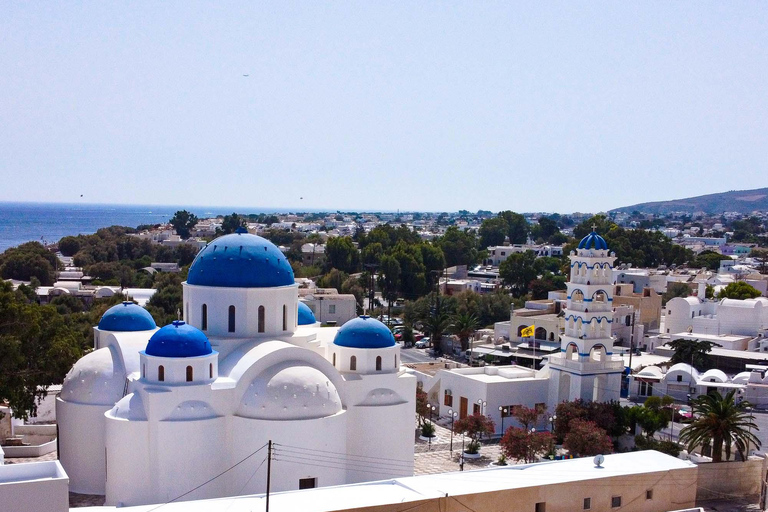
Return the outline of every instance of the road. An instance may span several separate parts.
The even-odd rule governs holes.
[[[400,352],[401,356],[401,361],[404,363],[412,363],[433,362],[436,360],[427,354],[425,349],[419,349],[413,347],[409,348],[402,348]]]

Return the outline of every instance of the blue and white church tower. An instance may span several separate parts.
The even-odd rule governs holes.
[[[561,354],[549,358],[550,381],[549,386],[549,403],[554,405],[563,401],[580,399],[604,402],[619,399],[623,360],[613,355],[613,340],[611,336],[612,310],[612,267],[616,254],[609,251],[605,240],[596,233],[593,225],[593,231],[581,240],[576,251],[571,251],[569,257],[571,264],[570,280],[567,284],[567,307],[565,311],[565,330],[561,338]]]

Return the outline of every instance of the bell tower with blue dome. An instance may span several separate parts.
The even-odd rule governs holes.
[[[612,293],[612,270],[616,254],[609,251],[605,239],[597,234],[593,225],[593,231],[581,240],[576,250],[570,253],[570,279],[567,285],[567,306],[564,312],[565,332],[561,336],[561,354],[549,358],[550,381],[549,396],[551,404],[578,399],[600,401],[619,400],[621,374],[623,370],[623,359],[613,356],[613,340],[611,336],[611,325],[613,320]]]

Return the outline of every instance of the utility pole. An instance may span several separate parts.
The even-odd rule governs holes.
[[[268,445],[267,471],[266,501],[266,512],[269,512],[270,493],[271,473],[271,464],[272,456],[273,444],[272,440],[268,440]]]

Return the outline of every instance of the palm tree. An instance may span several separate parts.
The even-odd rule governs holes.
[[[441,353],[441,342],[443,333],[452,329],[451,317],[448,312],[444,299],[439,294],[435,294],[433,304],[430,310],[430,314],[423,319],[423,328],[425,332],[429,334],[431,338],[430,342],[433,348],[437,353]]]
[[[756,448],[760,448],[760,440],[752,431],[757,431],[758,427],[746,409],[751,405],[746,400],[738,403],[734,400],[735,390],[731,390],[724,397],[717,391],[710,394],[700,396],[694,401],[693,408],[694,413],[698,415],[694,422],[682,429],[680,433],[680,441],[687,444],[689,451],[697,445],[708,446],[712,441],[712,462],[720,462],[722,458],[722,452],[724,447],[726,460],[730,459],[732,442],[735,445],[742,459],[746,459],[745,452],[748,445],[753,444]]]
[[[453,322],[452,332],[458,336],[461,342],[461,350],[464,351],[468,350],[469,346],[469,337],[477,330],[478,324],[478,319],[474,314],[466,313],[467,312],[458,314],[454,317]]]

